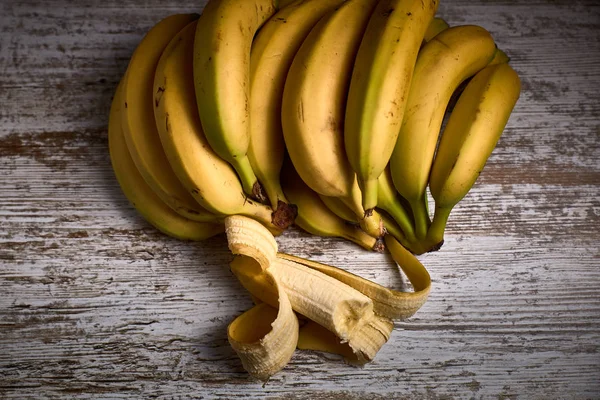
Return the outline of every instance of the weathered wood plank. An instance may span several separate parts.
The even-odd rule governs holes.
[[[0,3],[0,398],[230,398],[245,397],[279,399],[501,398],[597,398],[600,391],[600,253],[598,249],[600,214],[600,70],[600,8],[595,1],[443,1],[439,13],[452,24],[477,23],[489,29],[522,77],[523,93],[509,125],[475,188],[452,214],[445,245],[440,252],[419,257],[432,273],[433,287],[430,299],[414,317],[397,324],[391,338],[374,362],[361,369],[345,365],[335,356],[298,351],[289,366],[265,385],[249,379],[226,339],[226,324],[251,305],[250,299],[228,270],[229,255],[223,235],[201,243],[185,243],[160,235],[137,216],[120,191],[112,173],[107,148],[106,125],[110,98],[135,46],[147,30],[161,18],[171,13],[200,11],[205,2],[77,1],[51,0]],[[388,286],[399,288],[405,284],[387,255],[369,253],[341,240],[315,238],[293,228],[277,239],[281,250],[339,266]]]

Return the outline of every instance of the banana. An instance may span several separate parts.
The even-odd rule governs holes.
[[[381,0],[372,14],[357,54],[348,95],[345,117],[344,143],[348,159],[357,175],[359,185],[362,191],[362,204],[365,210],[373,209],[377,205],[378,187],[377,179],[388,164],[402,122],[415,62],[426,31],[438,8],[438,0]]]
[[[297,346],[299,331],[299,322],[286,291],[280,281],[271,272],[272,265],[277,256],[277,244],[268,230],[258,222],[243,216],[230,216],[225,219],[225,227],[229,249],[236,256],[230,265],[233,273],[254,298],[261,302],[232,321],[227,328],[229,342],[240,358],[243,366],[250,375],[265,381],[288,364]]]
[[[270,207],[248,199],[233,168],[213,151],[206,138],[198,115],[194,89],[190,83],[193,78],[193,59],[194,37],[197,22],[193,22],[187,26],[170,42],[160,58],[154,78],[154,117],[162,145],[172,168],[182,184],[194,197],[198,203],[215,214],[224,215],[241,214],[257,219],[274,232],[287,228],[293,221],[293,215],[273,211]]]
[[[285,143],[290,157],[296,170],[305,183],[316,192],[322,195],[341,198],[359,218],[361,225],[365,231],[375,237],[382,237],[383,229],[378,213],[366,213],[361,203],[362,196],[356,180],[356,176],[346,158],[343,141],[343,131],[344,105],[355,55],[371,12],[377,0],[348,0],[337,9],[324,16],[315,26],[305,40],[294,58],[286,79],[283,96],[281,118]]]
[[[431,279],[427,270],[419,260],[395,239],[389,235],[385,235],[384,239],[388,250],[396,265],[401,268],[413,286],[414,292],[402,292],[387,288],[340,268],[334,267],[281,252],[277,253],[278,258],[296,262],[340,281],[369,297],[373,301],[375,314],[395,320],[401,320],[413,316],[423,305],[426,301],[430,292],[431,284]]]
[[[416,62],[404,118],[390,161],[390,168],[394,184],[399,193],[409,202],[414,216],[417,238],[421,239],[425,238],[429,223],[429,216],[425,208],[426,188],[443,117],[451,96],[460,83],[485,67],[493,58],[496,46],[489,32],[478,26],[467,25],[448,28],[436,36],[423,47]]]
[[[160,231],[168,235],[179,239],[199,241],[203,240],[223,232],[224,228],[223,223],[213,223],[192,221],[177,213],[163,202],[147,183],[137,169],[131,157],[123,134],[122,121],[122,114],[124,108],[123,93],[123,83],[121,82],[118,87],[110,108],[108,135],[110,158],[114,172],[122,190],[126,197],[144,219]]]
[[[436,35],[449,28],[449,24],[443,19],[439,17],[434,17],[431,21],[426,30],[424,34],[424,44],[434,38]]]
[[[250,118],[248,101],[250,92],[249,85],[249,71],[251,44],[257,30],[276,11],[278,0],[209,0],[204,9],[196,29],[193,53],[193,80],[197,101],[198,111],[206,137],[214,151],[233,166],[239,176],[246,194],[260,199],[262,191],[247,155],[250,138],[249,133]]]
[[[429,181],[431,193],[435,201],[434,217],[427,236],[428,241],[433,244],[442,242],[447,221],[451,210],[470,190],[486,163],[502,133],[520,94],[520,81],[517,73],[506,62],[489,66],[477,73],[471,80],[459,98],[449,118],[441,137],[438,149],[433,164]]]
[[[382,251],[382,242],[365,233],[361,228],[356,225],[349,224],[344,220],[329,210],[320,198],[318,194],[305,184],[294,169],[288,159],[284,164],[282,174],[282,179],[283,189],[288,199],[298,206],[298,215],[295,221],[295,224],[309,233],[320,236],[329,237],[340,237],[351,241],[359,245],[368,250]]]
[[[287,312],[289,308],[323,327],[348,344],[359,363],[365,363],[372,360],[383,344],[388,340],[393,328],[393,321],[386,315],[375,314],[375,303],[369,296],[336,278],[302,264],[287,257],[278,257],[277,244],[265,227],[256,221],[242,216],[231,216],[224,219],[229,249],[236,256],[231,264],[231,270],[245,288],[256,298],[274,308],[279,308],[279,315],[286,315],[285,319],[289,321],[295,318],[295,314]],[[264,346],[261,336],[265,337],[281,326],[288,326],[289,336],[298,340],[298,325],[284,321],[277,322],[274,312],[266,309],[261,312],[271,314],[262,320],[276,320],[270,332],[266,323],[260,323],[261,328],[255,329],[254,324],[246,329],[254,334],[240,335],[247,338],[247,342],[255,344],[252,348],[237,347],[236,350],[244,362],[244,366],[249,372],[266,369],[262,365],[280,364],[272,361],[289,359],[290,340],[280,349]],[[251,325],[251,318],[247,318],[246,323]],[[286,336],[277,334],[281,339]]]
[[[137,168],[147,183],[163,201],[181,215],[189,219],[207,222],[213,222],[219,219],[214,214],[202,208],[184,188],[179,182],[170,167],[161,145],[152,114],[152,84],[156,65],[162,51],[172,37],[181,29],[191,21],[197,19],[197,14],[178,14],[167,17],[155,25],[144,37],[132,55],[123,83],[123,98],[124,106],[121,114],[123,122],[123,131],[128,148]]]
[[[510,60],[509,56],[502,50],[498,48],[497,47],[494,57],[491,62],[487,65],[494,65],[504,63],[508,63]]]
[[[345,0],[298,0],[288,6],[279,10],[261,27],[253,41],[250,58],[250,98],[249,102],[250,112],[250,141],[248,149],[249,161],[273,208],[280,206],[280,202],[288,203],[281,189],[279,176],[285,153],[285,147],[281,125],[281,104],[286,76],[295,54],[310,30],[325,13],[342,3]]]
[[[355,213],[339,198],[337,197],[323,196],[325,195],[318,194],[319,197],[328,209],[340,218],[347,222],[357,225],[359,224],[359,219]]]

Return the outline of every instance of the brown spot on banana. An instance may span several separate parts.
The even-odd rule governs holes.
[[[303,124],[304,120],[303,103],[302,99],[301,99],[297,109],[298,114],[298,118]]]
[[[160,101],[165,90],[164,86],[160,86],[162,87],[158,87],[157,92],[155,96],[155,107],[158,108],[160,103]],[[165,79],[166,81],[166,78]]]

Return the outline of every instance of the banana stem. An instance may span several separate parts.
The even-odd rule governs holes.
[[[261,201],[262,199],[256,199],[256,195],[257,196],[255,184],[258,182],[257,178],[252,168],[249,160],[247,156],[236,158],[231,163],[237,173],[241,183],[244,191],[247,195],[252,197],[257,200]]]
[[[378,179],[371,179],[366,181],[362,182],[361,188],[362,196],[362,203],[363,209],[367,212],[373,209],[377,206],[378,200]]]
[[[414,254],[422,254],[426,251],[422,247],[420,243],[415,239],[408,239],[405,234],[401,228],[394,219],[389,217],[383,213],[381,214],[384,226],[388,234],[392,236],[406,248]]]
[[[447,223],[452,207],[443,207],[435,206],[434,217],[431,225],[428,230],[427,234],[426,243],[430,249],[439,249],[443,242],[444,238],[444,234]]]
[[[405,238],[410,242],[416,242],[415,230],[411,219],[406,210],[397,202],[382,202],[378,207],[385,211],[392,217],[404,234]]]
[[[410,201],[410,205],[412,210],[415,222],[416,234],[417,239],[422,240],[426,238],[428,229],[431,222],[429,216],[425,200],[427,200],[422,197],[415,201]],[[422,196],[426,196],[425,194]]]
[[[365,213],[360,203],[357,202],[354,196],[350,198],[344,197],[340,197],[343,203],[347,206],[354,212],[357,217],[359,224],[364,231],[368,234],[375,238],[380,238],[383,234],[383,224],[380,215],[373,208],[370,214]]]

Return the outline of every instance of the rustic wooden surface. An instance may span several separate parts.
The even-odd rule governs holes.
[[[334,356],[298,351],[287,368],[264,385],[248,377],[226,339],[226,325],[253,303],[228,270],[229,255],[223,235],[201,243],[185,243],[162,236],[140,219],[123,196],[111,170],[107,146],[107,115],[112,94],[138,41],[153,24],[170,13],[201,10],[204,1],[79,0],[19,1],[1,0],[0,15],[0,398],[130,398],[419,399],[466,398],[485,399],[600,398],[600,234],[600,8],[595,1],[442,0],[439,14],[453,24],[476,23],[489,29],[522,77],[523,93],[509,125],[475,188],[452,215],[445,246],[440,252],[420,257],[434,278],[430,299],[414,317],[399,324],[374,362],[361,369],[346,365]],[[277,239],[282,250],[339,266],[394,288],[401,284],[392,263],[385,255],[371,254],[343,241],[313,237],[294,229]]]

